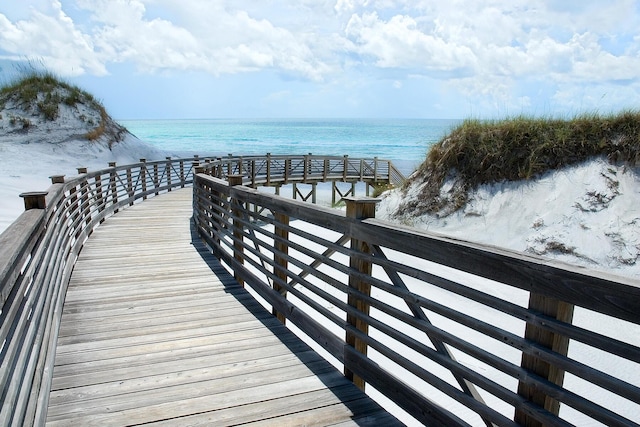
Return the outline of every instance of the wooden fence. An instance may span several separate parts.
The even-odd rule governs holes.
[[[198,159],[168,160],[148,163],[144,160],[137,164],[117,167],[114,163],[107,169],[89,173],[83,168],[79,168],[79,176],[65,180],[63,176],[52,176],[52,186],[45,192],[25,193],[25,212],[0,235],[0,290],[2,310],[0,316],[0,385],[2,383],[0,425],[43,425],[45,420],[58,330],[66,288],[76,259],[84,243],[95,228],[107,217],[132,204],[175,188],[190,185],[193,177],[193,161]]]
[[[430,425],[567,425],[598,421],[606,425],[638,425],[640,418],[640,347],[640,281],[612,276],[501,249],[452,239],[375,219],[375,199],[348,197],[346,212],[263,193],[240,184],[256,181],[262,166],[242,162],[243,168],[229,172],[228,182],[211,175],[215,168],[194,177],[194,220],[200,235],[214,252],[232,270],[239,281],[252,288],[283,322],[288,321],[310,338],[363,389],[367,383],[420,422]]]
[[[305,182],[305,178],[318,179],[318,173],[314,165],[321,164],[329,168],[322,173],[324,180],[352,180],[354,174],[366,182],[387,182],[390,176],[402,177],[388,160],[369,159],[327,158],[323,160],[313,156],[268,156],[247,158],[230,156],[223,159],[204,159],[197,156],[187,159],[170,159],[151,162],[141,159],[140,163],[123,166],[112,164],[106,169],[89,173],[85,168],[78,168],[79,175],[65,180],[64,176],[52,176],[52,186],[45,192],[25,193],[25,212],[0,235],[0,366],[1,402],[0,425],[42,425],[45,419],[58,328],[67,285],[77,257],[85,241],[104,219],[126,207],[175,188],[192,185],[194,167],[201,165],[221,177],[251,169],[254,185],[266,185],[270,183]],[[264,167],[273,175],[264,176]],[[300,159],[307,165],[307,169],[301,166]]]

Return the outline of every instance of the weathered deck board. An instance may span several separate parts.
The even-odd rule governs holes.
[[[259,305],[206,251],[197,241],[193,243],[189,222],[191,211],[191,190],[187,189],[160,196],[125,210],[110,218],[95,231],[85,246],[77,263],[68,289],[59,336],[47,421],[47,425],[128,425],[146,423],[161,425],[382,425],[399,424]]]

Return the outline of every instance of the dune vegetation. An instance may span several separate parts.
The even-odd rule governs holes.
[[[632,166],[640,165],[640,112],[625,111],[611,115],[583,114],[570,119],[517,117],[501,120],[466,120],[430,148],[426,159],[406,184],[403,191],[420,186],[419,193],[402,204],[398,210],[398,215],[419,215],[428,213],[445,216],[463,207],[467,201],[469,192],[482,184],[531,179],[551,170],[558,169],[601,155],[614,163],[623,162]]]
[[[68,107],[77,111],[78,118],[85,123],[87,131],[84,137],[91,141],[97,140],[107,133],[114,133],[108,137],[118,141],[123,131],[110,124],[111,120],[102,104],[90,93],[64,81],[53,73],[32,66],[19,72],[18,77],[0,86],[0,110],[4,110],[11,126],[28,131],[35,121],[40,120],[52,122],[58,120],[62,108]]]

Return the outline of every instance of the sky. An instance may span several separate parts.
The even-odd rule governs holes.
[[[583,113],[607,113],[640,107],[640,0],[233,0],[0,0],[0,79],[10,81],[25,63],[38,64],[88,91],[102,101],[111,115],[118,119],[338,117],[353,118],[499,118],[523,114],[541,116],[572,116]]]

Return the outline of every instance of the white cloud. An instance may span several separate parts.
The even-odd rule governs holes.
[[[0,14],[0,47],[11,54],[38,59],[54,70],[66,75],[78,75],[87,72],[99,75],[106,74],[106,68],[95,52],[91,38],[77,29],[71,19],[65,14],[59,1],[51,1],[48,15],[32,8],[30,12],[30,19],[22,20],[12,23],[4,15]]]
[[[635,83],[640,80],[640,38],[636,35],[640,22],[640,12],[635,0],[613,0],[606,3],[596,0],[488,0],[481,2],[462,0],[435,2],[430,0],[239,0],[28,0],[17,6],[0,4],[0,57],[36,58],[63,75],[105,74],[111,64],[124,62],[132,64],[141,72],[204,71],[214,76],[270,70],[292,79],[328,84],[343,83],[346,75],[367,81],[378,78],[401,83],[413,75],[422,75],[439,81],[468,99],[482,98],[489,105],[523,105],[522,96],[517,89],[520,83],[554,85],[562,92],[564,86],[600,87],[628,82],[631,90],[637,90]],[[568,97],[559,95],[555,101],[569,103]]]

